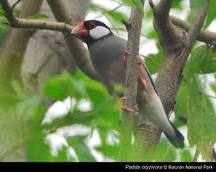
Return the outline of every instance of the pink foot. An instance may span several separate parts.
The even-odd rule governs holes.
[[[121,97],[120,96],[119,101],[123,103],[125,102],[127,98],[125,97]]]
[[[139,57],[137,57],[136,62],[138,65],[143,65],[144,64],[142,59]]]
[[[138,77],[138,82],[145,90],[147,83],[146,85],[146,81],[143,75],[141,74],[139,74]]]
[[[123,105],[123,106],[120,107],[121,110],[131,112],[136,112],[134,113],[139,112],[139,108],[136,106],[135,106],[131,108],[128,107]]]
[[[130,54],[131,53],[127,50],[124,50],[124,53],[123,58],[124,62],[127,62],[128,57]]]

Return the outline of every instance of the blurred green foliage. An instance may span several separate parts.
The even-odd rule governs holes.
[[[208,49],[205,45],[193,48],[192,54],[184,72],[184,80],[178,93],[177,99],[176,112],[177,116],[183,114],[187,116],[188,120],[187,126],[188,128],[188,138],[191,146],[196,145],[196,147],[200,152],[204,159],[211,161],[212,157],[211,156],[211,146],[216,140],[215,134],[216,130],[216,123],[214,122],[216,119],[216,113],[210,98],[206,92],[206,84],[205,86],[207,80],[203,74],[215,73],[215,69],[216,65],[215,61],[216,55],[213,51]]]
[[[61,100],[71,96],[78,102],[85,99],[91,102],[91,110],[86,112],[82,112],[78,107],[78,103],[74,107],[72,111],[68,115],[69,117],[65,119],[66,124],[70,123],[71,124],[81,124],[89,126],[93,129],[97,129],[100,135],[101,140],[104,145],[102,146],[107,146],[107,139],[109,132],[114,130],[119,131],[120,115],[119,104],[116,98],[109,95],[108,91],[105,88],[101,83],[92,80],[88,78],[80,72],[78,72],[72,76],[67,73],[63,73],[52,78],[47,83],[44,88],[44,95],[45,95],[55,100]],[[85,140],[87,136],[78,138],[80,137],[67,138],[69,141],[78,152],[77,155],[81,161],[95,161],[88,149],[84,143],[84,138]],[[60,123],[54,121],[54,124],[60,124],[60,126],[64,126],[64,120],[60,119]],[[53,131],[53,125],[47,127],[46,126],[46,130],[52,129]],[[107,150],[101,149],[102,152],[106,152]],[[58,128],[58,126],[54,127],[54,128]],[[112,146],[115,147],[115,145]]]

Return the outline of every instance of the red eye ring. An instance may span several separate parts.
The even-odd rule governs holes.
[[[96,26],[95,22],[90,22],[89,25],[89,29],[92,29],[96,27]]]

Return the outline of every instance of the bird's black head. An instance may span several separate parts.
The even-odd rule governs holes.
[[[79,38],[83,41],[87,43],[89,43],[95,41],[104,37],[112,33],[112,32],[109,27],[102,22],[97,20],[87,20],[79,23],[75,26],[71,33]]]

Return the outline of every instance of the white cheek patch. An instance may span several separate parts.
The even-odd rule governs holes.
[[[109,34],[110,32],[108,29],[102,26],[98,26],[94,28],[95,29],[90,30],[90,36],[94,39],[98,39],[103,37]]]

